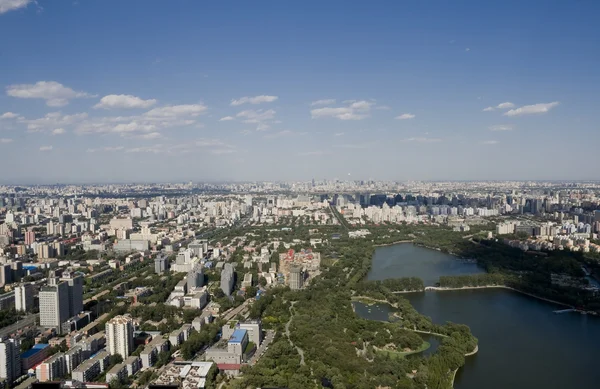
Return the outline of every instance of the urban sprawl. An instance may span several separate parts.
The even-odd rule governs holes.
[[[261,298],[273,288],[304,289],[335,259],[322,253],[331,241],[344,236],[354,239],[371,239],[376,227],[414,224],[436,226],[467,235],[473,226],[492,225],[485,238],[534,254],[558,250],[600,253],[600,184],[595,182],[399,182],[314,180],[308,182],[264,183],[0,186],[0,279],[1,293],[0,387],[28,388],[34,382],[61,382],[64,388],[146,387],[151,384],[200,389],[244,375],[244,368],[257,364],[275,339],[289,335],[289,321],[283,332],[274,319],[258,310]],[[298,226],[309,226],[308,236],[294,234]],[[570,283],[569,279],[556,274],[556,283]],[[337,227],[336,233],[330,233],[328,227]]]

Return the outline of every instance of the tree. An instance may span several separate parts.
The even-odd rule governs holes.
[[[261,276],[260,278],[259,276],[258,282],[260,286],[265,287],[267,285],[267,281],[265,277]]]
[[[109,365],[114,366],[123,362],[123,359],[121,355],[119,354],[114,354],[109,357]]]

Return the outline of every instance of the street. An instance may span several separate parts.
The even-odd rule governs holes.
[[[249,362],[249,365],[253,366],[260,358],[266,351],[268,347],[272,342],[274,339],[276,332],[277,331],[271,330],[266,330],[266,334],[260,346],[259,346]]]

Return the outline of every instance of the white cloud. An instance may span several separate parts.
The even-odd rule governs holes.
[[[124,148],[124,146],[115,146],[111,147],[104,147],[103,150],[112,152],[117,151],[123,150]]]
[[[281,131],[264,135],[264,138],[268,139],[272,139],[281,137],[288,136],[293,134],[293,132],[289,130],[283,130]]]
[[[66,133],[66,130],[63,128],[57,128],[52,131],[52,135],[61,135]]]
[[[406,120],[415,118],[416,115],[409,113],[405,113],[396,117],[395,118],[395,119],[402,120]]]
[[[226,117],[222,117],[222,118],[218,120],[221,121],[230,121],[235,120],[235,118],[231,116],[224,116]]]
[[[107,146],[109,147],[97,148],[91,148],[86,150],[86,152],[91,153],[98,152],[96,151],[101,151],[114,152],[123,150],[126,148],[123,146]]]
[[[370,146],[368,145],[370,144],[362,143],[360,144],[343,144],[333,145],[334,148],[353,149],[364,149]]]
[[[67,105],[71,99],[79,98],[94,97],[84,92],[77,92],[55,81],[40,81],[35,84],[21,84],[11,85],[6,88],[7,95],[19,98],[25,98],[44,99],[47,105],[53,107],[59,107]]]
[[[328,107],[313,109],[310,111],[312,119],[325,118],[336,118],[342,120],[361,120],[370,116],[370,109],[375,103],[363,100],[360,101],[348,100],[343,102],[349,105],[342,107]]]
[[[74,132],[80,134],[103,133],[118,133],[124,136],[131,136],[136,133],[147,133],[158,132],[164,129],[176,127],[187,127],[195,124],[198,126],[193,118],[201,109],[179,109],[155,111],[161,108],[156,108],[151,114],[147,113],[142,115],[130,116],[113,116],[94,118],[78,123],[75,128]]]
[[[155,108],[149,111],[144,114],[145,116],[158,117],[169,117],[192,116],[197,116],[203,113],[207,110],[206,106],[202,104],[186,104],[188,105],[183,105],[167,106],[163,107]]]
[[[493,111],[497,109],[507,109],[512,108],[516,105],[514,103],[510,102],[503,102],[494,107],[492,106],[487,107],[483,109],[484,112],[488,112]]]
[[[26,7],[31,3],[35,1],[33,0],[0,0],[0,14]]]
[[[518,116],[532,114],[540,114],[549,112],[553,108],[559,105],[559,102],[553,102],[549,103],[540,103],[532,105],[528,105],[520,107],[516,109],[512,109],[503,114],[506,116]]]
[[[494,126],[490,126],[489,129],[491,131],[509,131],[513,130],[513,126],[509,125],[492,125]]]
[[[13,142],[13,139],[7,138],[0,138],[0,144],[5,144]]]
[[[236,100],[232,98],[230,105],[233,106],[237,106],[242,105],[247,103],[252,104],[269,103],[277,100],[278,96],[261,95],[259,96],[250,97],[246,96]]]
[[[158,132],[152,132],[144,134],[138,136],[138,138],[149,140],[152,139],[157,139],[162,137],[162,135]]]
[[[138,97],[130,95],[113,95],[104,96],[99,103],[94,106],[95,109],[123,109],[144,108],[146,109],[151,107],[157,103],[157,100],[153,99],[144,100]]]
[[[501,103],[496,106],[497,109],[507,109],[512,108],[516,105],[511,102],[503,102],[505,103]]]
[[[412,137],[410,138],[404,139],[403,141],[409,142],[428,143],[435,143],[440,142],[443,140],[441,138],[437,138],[419,137]]]
[[[165,150],[164,145],[160,144],[155,144],[155,145],[143,147],[138,147],[126,149],[125,150],[126,153],[140,153],[153,154],[157,154],[165,152]]]
[[[472,49],[469,48],[465,48],[465,51],[468,52]]]
[[[486,140],[488,141],[483,141],[482,144],[488,145],[492,145],[497,144],[500,142],[496,140]]]
[[[49,151],[53,149],[53,146],[51,145],[47,145],[49,146],[42,146],[38,149],[41,151]]]
[[[88,113],[79,113],[71,115],[64,115],[60,112],[52,112],[45,115],[44,117],[36,119],[31,119],[19,118],[19,122],[26,124],[28,132],[32,132],[51,131],[57,128],[63,128],[83,121],[88,118]]]
[[[1,115],[0,116],[0,120],[3,119],[12,119],[18,117],[18,115],[12,112],[7,112]]]
[[[376,106],[375,109],[380,110],[391,110],[391,107],[384,105],[380,105],[382,106]]]
[[[235,116],[241,118],[244,123],[257,124],[257,131],[264,131],[270,128],[270,124],[275,118],[276,111],[272,109],[266,110],[258,109],[260,110],[245,110],[240,112]]]
[[[338,137],[341,136],[342,136],[346,133],[342,132],[337,132],[339,133],[335,133],[334,136]]]
[[[313,151],[299,152],[298,155],[300,156],[315,156],[328,154],[328,153],[323,151],[317,150]]]
[[[314,101],[309,105],[314,106],[322,106],[334,104],[336,103],[336,100],[334,99],[322,99],[320,100]]]

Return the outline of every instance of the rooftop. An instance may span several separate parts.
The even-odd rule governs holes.
[[[39,343],[35,345],[30,349],[26,351],[21,354],[21,358],[27,358],[39,352],[45,348],[49,347],[49,344],[48,344]]]
[[[230,343],[241,343],[245,336],[246,336],[247,330],[243,329],[236,329],[233,333],[229,340]]]

